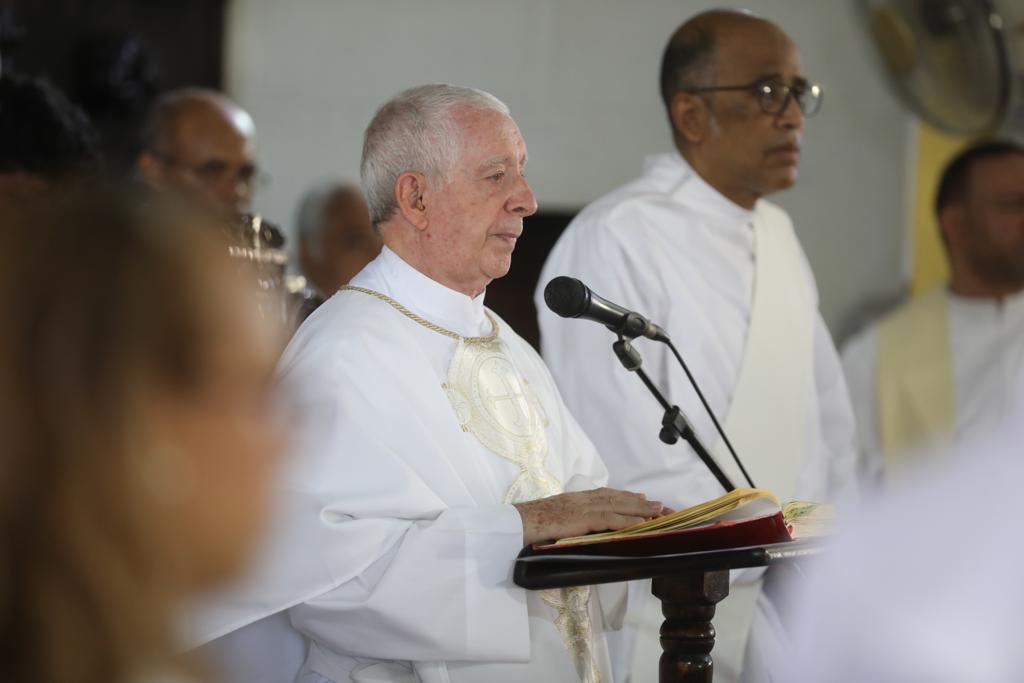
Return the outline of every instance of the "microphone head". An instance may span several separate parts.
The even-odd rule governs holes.
[[[570,318],[579,316],[585,312],[589,298],[589,290],[580,280],[565,276],[560,276],[549,281],[544,290],[544,300],[549,309],[560,316]]]

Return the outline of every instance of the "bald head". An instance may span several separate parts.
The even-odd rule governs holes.
[[[187,88],[167,93],[158,99],[153,106],[144,130],[144,147],[151,149],[159,149],[169,146],[174,147],[181,144],[188,144],[203,137],[221,135],[234,135],[245,138],[254,138],[255,127],[249,114],[226,96],[216,91],[198,88]]]
[[[227,211],[236,212],[247,208],[256,171],[255,160],[255,128],[252,118],[247,112],[221,93],[203,89],[190,88],[170,92],[159,98],[150,112],[144,131],[144,149],[138,161],[138,168],[144,180],[153,186],[177,190]]]
[[[792,40],[775,24],[746,12],[734,10],[714,10],[694,16],[677,29],[666,46],[661,67],[661,90],[677,149],[702,178],[723,195],[743,208],[751,209],[760,197],[792,186],[796,181],[803,124],[803,110],[813,86],[816,110],[821,90],[804,79],[798,51]]]
[[[711,85],[722,68],[727,68],[735,52],[743,49],[743,41],[752,37],[756,39],[768,39],[774,43],[780,41],[791,42],[784,32],[775,24],[744,10],[715,9],[696,15],[681,25],[671,37],[663,54],[660,78],[660,88],[663,101],[668,108],[674,95],[691,88]]]

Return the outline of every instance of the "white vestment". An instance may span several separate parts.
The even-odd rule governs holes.
[[[522,522],[512,502],[605,485],[607,473],[593,446],[566,409],[541,358],[497,317],[498,339],[489,345],[464,344],[419,323],[380,298],[361,291],[340,291],[310,316],[294,337],[281,360],[281,389],[295,432],[282,493],[282,514],[261,562],[245,583],[207,603],[193,623],[192,643],[201,643],[229,632],[233,660],[273,655],[269,623],[281,620],[282,609],[309,646],[303,670],[332,681],[519,682],[610,681],[603,631],[622,617],[623,599],[605,601],[618,613],[602,609],[597,590],[527,592],[511,583],[512,565],[523,544]],[[482,295],[473,300],[422,275],[386,248],[351,284],[391,298],[425,321],[466,337],[485,337],[493,328]],[[245,632],[265,632],[248,640]]]
[[[761,199],[753,212],[735,205],[707,184],[675,153],[649,158],[643,176],[584,209],[563,234],[544,267],[537,294],[543,353],[569,406],[600,451],[609,469],[611,485],[644,493],[677,509],[719,496],[723,490],[688,446],[663,444],[658,437],[662,411],[639,380],[623,369],[610,349],[615,337],[591,322],[559,319],[543,305],[542,289],[550,279],[561,274],[579,278],[601,296],[640,313],[664,327],[690,367],[720,422],[727,426],[738,388],[752,369],[745,361],[764,363],[767,356],[747,347],[751,330],[757,253],[753,225],[769,232],[792,229],[783,211]],[[797,278],[792,297],[805,307],[807,341],[795,339],[787,361],[800,371],[778,385],[775,397],[764,402],[765,417],[781,410],[797,411],[802,427],[789,435],[793,450],[802,454],[791,478],[771,484],[781,497],[820,501],[847,499],[853,490],[855,457],[853,417],[834,345],[817,308],[817,295],[812,275],[800,248],[792,239],[797,273],[781,274]],[[667,347],[643,338],[635,343],[643,358],[643,367],[668,398],[683,409],[701,440],[727,465],[715,428]],[[742,600],[736,595],[720,604],[715,621],[719,636],[714,652],[716,681],[737,680],[750,616],[729,613]],[[641,621],[637,653],[646,652],[643,658],[631,656],[628,642],[613,651],[617,680],[623,680],[632,664],[636,683],[656,665],[658,613],[652,610]],[[787,454],[757,449],[758,434],[730,434],[732,442],[745,441],[750,448],[737,450],[749,469],[772,473],[776,457],[787,460]],[[751,647],[767,647],[775,632],[769,603],[761,599]],[[632,597],[629,621],[636,621]]]
[[[956,443],[985,432],[1005,416],[1015,390],[1014,381],[1024,365],[1024,292],[1000,300],[960,297],[945,290],[925,296],[941,296],[946,304],[937,314],[945,313],[945,321],[937,320],[947,340],[942,355],[924,354],[916,359],[915,372],[948,376],[950,386],[938,390],[952,391],[952,397],[934,396],[928,398],[949,401],[952,408],[952,422],[945,433],[938,433],[916,445],[923,447],[935,440]],[[858,439],[861,451],[860,469],[865,480],[876,482],[881,479],[886,468],[881,433],[880,403],[878,397],[879,334],[881,322],[902,314],[917,301],[905,305],[857,334],[843,348],[842,361],[857,421]],[[913,356],[913,348],[926,344],[936,344],[935,340],[909,338],[905,340]],[[928,367],[927,363],[944,363],[947,367]]]
[[[886,487],[881,501],[850,522],[817,564],[806,564],[807,576],[793,586],[790,605],[796,648],[772,667],[776,681],[795,683],[908,683],[1010,683],[1024,680],[1024,648],[1020,647],[1024,624],[1024,584],[1019,576],[1024,557],[1024,537],[1020,530],[1020,483],[1024,478],[1021,444],[1024,440],[1024,390],[1017,376],[1016,400],[1008,400],[1002,422],[955,445],[950,453],[932,453],[907,465],[917,476],[903,478]]]

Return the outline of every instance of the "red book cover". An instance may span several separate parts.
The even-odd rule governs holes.
[[[708,525],[678,530],[635,535],[602,542],[557,545],[553,544],[533,545],[533,554],[592,555],[627,557],[643,557],[764,545],[793,540],[781,512],[751,519],[728,521],[718,521]]]

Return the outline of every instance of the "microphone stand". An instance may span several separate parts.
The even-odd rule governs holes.
[[[739,458],[732,444],[709,405],[687,364],[668,336],[664,335],[663,339],[658,340],[668,346],[685,372],[689,382],[700,400],[706,412],[712,421],[718,433],[722,438],[727,448],[751,489],[756,487],[742,462]]]
[[[659,436],[660,440],[667,444],[675,444],[681,437],[691,446],[701,460],[727,492],[733,491],[736,487],[722,470],[696,434],[689,422],[678,406],[670,404],[642,368],[642,359],[639,353],[622,333],[618,331],[618,340],[613,345],[613,349],[620,362],[627,371],[635,372],[665,411]]]

